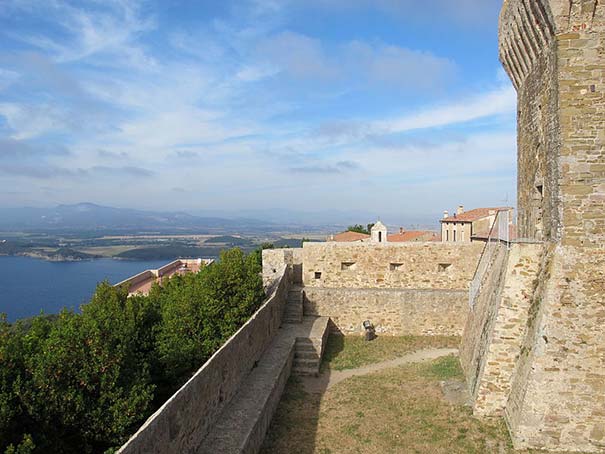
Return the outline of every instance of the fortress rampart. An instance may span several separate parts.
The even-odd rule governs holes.
[[[479,256],[483,247],[483,243],[443,243],[439,242],[381,243],[345,243],[329,242],[327,243],[305,243],[302,251],[303,271],[303,280],[305,287],[342,288],[357,288],[466,290],[475,270]]]
[[[301,249],[280,249],[263,251],[264,274],[266,282],[270,282],[273,270],[278,268],[280,263],[289,263],[300,272],[305,315],[330,317],[334,328],[343,333],[359,333],[363,331],[361,324],[364,320],[371,320],[378,332],[389,335],[462,335],[468,311],[468,287],[483,247],[483,243],[438,243],[434,242],[394,243],[350,243],[328,242],[324,243],[305,243]]]
[[[461,352],[464,368],[475,398],[474,411],[481,414],[504,414],[516,448],[536,448],[560,451],[605,452],[605,40],[605,2],[593,0],[506,0],[500,17],[500,58],[518,92],[518,224],[520,237],[543,242],[542,246],[528,248],[521,254],[513,249],[507,258],[497,282],[494,276],[487,277],[484,285],[493,280],[496,292],[481,297],[469,318]],[[520,270],[516,276],[511,273],[518,264]]]
[[[202,449],[202,444],[224,409],[240,389],[241,384],[255,366],[269,345],[274,339],[281,325],[288,292],[291,282],[291,268],[282,265],[279,270],[272,293],[262,306],[170,399],[147,420],[144,424],[118,452],[123,454],[178,453],[193,453]],[[270,422],[272,413],[278,402],[289,373],[288,369],[284,374],[284,379],[277,383],[281,388],[272,395],[273,401],[267,404],[268,414],[261,420],[266,420],[266,426]],[[267,427],[257,429],[256,442],[260,447]],[[291,365],[291,360],[286,366]]]

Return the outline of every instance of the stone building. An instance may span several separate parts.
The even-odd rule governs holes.
[[[401,227],[398,233],[390,234],[386,234],[387,242],[413,242],[436,241],[441,241],[439,236],[435,231],[417,230],[408,231]],[[346,231],[334,235],[330,235],[327,241],[332,242],[366,242],[370,241],[370,235],[351,231]]]
[[[513,218],[513,207],[478,208],[464,212],[464,208],[461,204],[457,209],[455,214],[450,217],[447,211],[444,211],[444,217],[440,220],[441,228],[441,240],[444,242],[472,242],[474,236],[486,236],[489,232],[494,223],[496,216],[500,211],[507,212],[509,217],[509,222],[512,226]]]
[[[173,261],[157,269],[146,270],[122,281],[115,285],[116,287],[127,286],[128,290],[129,296],[140,295],[148,295],[153,285],[157,283],[161,285],[173,276],[199,272],[203,267],[212,264],[214,259],[204,259],[200,258],[194,259],[186,259],[182,258]]]
[[[370,241],[374,243],[384,243],[388,241],[388,231],[385,225],[379,220],[371,227],[370,233]]]

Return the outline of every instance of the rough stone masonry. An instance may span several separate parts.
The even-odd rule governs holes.
[[[481,413],[504,413],[516,448],[538,448],[561,451],[605,452],[605,0],[505,0],[500,17],[500,58],[518,93],[518,200],[520,237],[543,242],[538,251],[515,251],[518,266],[538,266],[525,272],[536,276],[523,292],[502,290],[493,316],[474,316],[481,326],[467,327],[462,351],[467,358],[465,373],[476,388],[475,411]],[[515,266],[509,259],[507,277],[500,280],[510,287],[516,279],[510,269]],[[492,347],[507,343],[510,349],[508,357],[499,356]],[[470,339],[480,332],[485,340]],[[474,345],[476,350],[464,352],[468,345]],[[515,327],[522,320],[522,330]]]

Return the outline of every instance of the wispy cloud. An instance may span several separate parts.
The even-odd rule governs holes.
[[[374,122],[373,127],[379,131],[392,132],[401,132],[439,127],[455,124],[460,124],[487,117],[509,115],[515,111],[516,105],[516,91],[508,84],[493,91],[471,96],[467,99],[441,106],[432,107],[413,114],[391,119]]]
[[[154,20],[141,14],[139,2],[121,0],[102,2],[88,1],[75,7],[68,1],[55,0],[46,2],[9,1],[5,8],[10,10],[33,13],[32,7],[35,3],[36,13],[53,19],[54,24],[62,29],[64,38],[60,38],[56,35],[52,37],[32,31],[28,33],[7,32],[10,37],[47,53],[60,63],[76,61],[96,55],[111,54],[114,59],[113,64],[128,65],[140,69],[155,65],[155,61],[144,53],[134,42],[139,34],[153,29],[155,25]],[[111,63],[111,58],[104,63]],[[120,57],[116,62],[115,57]]]
[[[359,165],[352,161],[340,161],[333,164],[310,165],[295,167],[290,168],[289,170],[294,173],[311,174],[340,174],[346,172],[357,170],[359,169]]]
[[[492,118],[511,118],[514,114],[516,107],[516,92],[510,84],[506,83],[492,90],[455,100],[445,104],[426,107],[410,114],[390,116],[372,121],[356,120],[345,120],[325,122],[318,126],[317,133],[319,137],[323,137],[336,143],[344,144],[348,141],[354,141],[366,139],[376,142],[384,141],[381,137],[414,131],[447,127],[466,124],[481,120]]]

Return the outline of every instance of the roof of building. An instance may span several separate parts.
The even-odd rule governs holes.
[[[345,231],[334,235],[333,237],[333,241],[338,242],[353,242],[365,240],[370,238],[370,235],[356,232],[349,231]]]
[[[371,231],[377,231],[379,230],[383,231],[387,230],[386,226],[379,220],[372,226]]]
[[[138,294],[147,295],[151,289],[154,283],[162,284],[162,282],[176,274],[180,274],[195,273],[199,272],[201,268],[212,263],[213,259],[200,259],[178,259],[167,264],[158,269],[146,270],[123,281],[114,285],[117,287],[127,285],[128,287],[129,296]]]
[[[512,207],[489,207],[487,208],[478,208],[464,212],[460,214],[455,214],[446,218],[440,220],[440,222],[472,222],[489,216],[495,214],[494,212],[499,211],[512,210]]]
[[[393,234],[389,234],[387,238],[388,242],[407,242],[416,240],[422,237],[426,237],[425,241],[433,241],[433,238],[437,236],[436,232],[428,231],[405,231]]]

